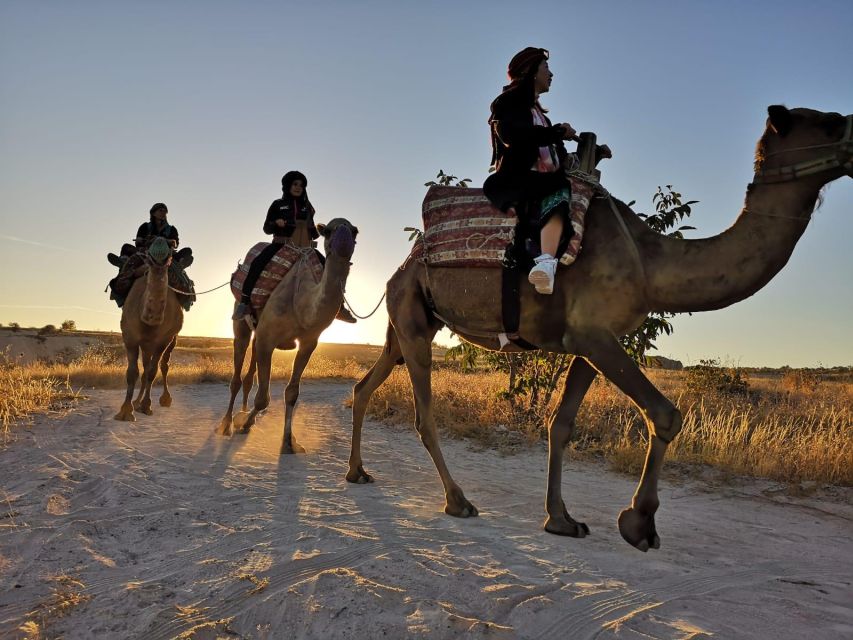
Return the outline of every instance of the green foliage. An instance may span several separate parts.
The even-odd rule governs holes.
[[[659,185],[657,191],[653,196],[652,200],[657,213],[649,215],[641,213],[637,214],[656,232],[680,239],[684,239],[681,231],[694,230],[695,227],[683,225],[672,231],[668,231],[685,218],[690,216],[692,212],[691,205],[699,202],[694,200],[682,203],[680,193],[672,190],[672,185],[666,185],[667,193],[664,193]]]
[[[471,180],[467,178],[459,180],[456,175],[447,174],[442,170],[440,170],[437,175],[435,180],[424,183],[424,186],[430,187],[433,186],[445,186],[468,187]]]
[[[670,230],[692,214],[691,206],[699,201],[694,200],[682,202],[680,193],[673,190],[672,185],[666,185],[666,193],[659,185],[652,199],[656,212],[655,214],[638,214],[654,231],[683,240],[683,231],[696,229],[694,226],[682,225]],[[620,342],[628,354],[640,365],[646,365],[646,352],[656,348],[654,341],[662,334],[671,335],[674,329],[670,321],[676,314],[665,312],[652,312],[638,329],[620,338]]]
[[[749,381],[747,373],[739,367],[722,367],[718,358],[708,360],[701,360],[699,365],[688,369],[687,378],[687,386],[689,391],[698,394],[716,393],[723,395],[745,395],[749,389]]]
[[[61,331],[72,332],[76,330],[76,322],[73,320],[64,320],[61,325]]]

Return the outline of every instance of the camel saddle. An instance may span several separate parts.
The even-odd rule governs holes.
[[[498,337],[502,345],[509,341],[525,351],[538,348],[517,335],[520,319],[520,286],[536,255],[540,254],[538,233],[522,225],[516,215],[504,212],[493,206],[480,189],[445,186],[432,186],[425,196],[422,207],[424,231],[420,241],[415,244],[407,260],[421,260],[428,266],[474,268],[489,267],[502,269],[502,322],[504,330]],[[572,235],[565,234],[559,248],[561,264],[568,265],[575,261],[580,251],[586,212],[595,189],[594,182],[570,175],[571,188],[570,219]],[[441,319],[440,313],[429,298],[428,303],[435,315]]]
[[[143,252],[136,252],[120,263],[119,274],[109,282],[108,287],[110,291],[110,299],[114,300],[120,309],[123,305],[135,280],[144,275],[146,264]],[[180,304],[185,311],[189,311],[196,298],[194,283],[189,277],[184,268],[173,259],[168,268],[168,284],[176,293]]]
[[[492,205],[481,189],[446,186],[432,186],[427,192],[422,205],[424,231],[421,242],[416,243],[410,258],[422,259],[430,266],[453,267],[501,267],[508,258],[508,252],[514,244],[524,250],[515,258],[529,264],[539,253],[539,237],[516,237],[524,232],[516,216],[502,211]],[[580,251],[584,228],[584,218],[594,191],[592,183],[570,175],[572,196],[570,218],[573,235],[565,244],[559,261],[565,265],[573,263]]]
[[[251,307],[259,314],[267,302],[270,296],[279,283],[292,268],[301,260],[307,260],[308,270],[314,283],[318,283],[322,277],[323,266],[317,253],[312,247],[297,247],[291,244],[284,244],[272,257],[260,275],[251,293],[250,300]],[[242,262],[231,276],[231,290],[236,300],[240,302],[243,285],[253,261],[264,249],[271,245],[266,242],[259,242],[251,248]]]

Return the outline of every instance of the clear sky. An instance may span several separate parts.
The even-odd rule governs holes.
[[[655,187],[668,184],[696,201],[690,237],[712,236],[728,227],[740,210],[768,105],[777,103],[850,113],[853,109],[853,2],[838,1],[508,2],[225,2],[1,1],[0,6],[0,298],[0,322],[39,326],[72,318],[80,328],[118,330],[120,313],[102,290],[115,271],[104,256],[132,238],[153,202],[167,202],[171,221],[197,257],[189,272],[199,291],[224,283],[251,245],[267,238],[260,229],[269,203],[280,195],[280,177],[291,168],[305,172],[319,221],[344,216],[361,228],[347,293],[357,313],[372,310],[390,276],[410,250],[404,226],[419,226],[424,186],[441,168],[481,185],[489,166],[488,105],[504,83],[507,61],[528,44],[550,49],[554,84],[543,100],[554,119],[595,133],[614,150],[614,159],[602,164],[604,185],[639,211],[649,212]],[[659,340],[659,353],[690,363],[713,356],[740,365],[853,365],[853,180],[836,181],[785,269],[757,295],[728,309],[676,318],[674,336]],[[201,297],[185,319],[184,334],[229,336],[232,298],[227,288]],[[336,321],[323,337],[328,341],[382,343],[387,316],[383,306],[372,319],[348,326]]]

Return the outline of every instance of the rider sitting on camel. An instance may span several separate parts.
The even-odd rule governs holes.
[[[121,307],[135,279],[145,272],[146,267],[143,254],[155,237],[162,237],[167,240],[173,251],[173,269],[181,273],[174,276],[181,285],[183,290],[192,291],[192,282],[183,271],[193,263],[192,251],[188,246],[176,252],[179,241],[178,229],[167,222],[168,209],[164,203],[155,203],[150,210],[150,219],[139,226],[133,245],[126,243],[121,248],[120,255],[108,253],[108,261],[119,268],[119,274],[109,282],[113,297]],[[185,294],[182,299],[187,309],[194,299],[194,295]]]
[[[507,72],[510,82],[491,104],[492,167],[496,171],[483,184],[484,193],[497,208],[517,214],[523,225],[534,227],[542,250],[527,278],[539,294],[552,294],[559,250],[568,244],[572,233],[563,238],[563,230],[573,231],[570,223],[571,187],[567,173],[579,167],[577,155],[566,152],[564,141],[576,139],[574,127],[567,123],[552,125],[539,101],[540,95],[549,91],[553,75],[548,66],[549,51],[540,48],[528,47],[515,55],[509,63]],[[612,157],[609,148],[603,144],[595,149],[599,158]]]
[[[240,320],[251,314],[251,294],[259,277],[274,255],[286,244],[301,247],[316,247],[316,239],[319,235],[314,222],[315,210],[307,196],[307,177],[299,171],[290,171],[282,177],[282,198],[275,200],[269,207],[263,227],[264,233],[273,235],[273,242],[258,254],[251,264],[242,287],[241,299],[234,312],[232,320]],[[335,319],[350,323],[356,323],[355,319],[342,304]],[[325,263],[325,257],[317,251],[321,263]]]

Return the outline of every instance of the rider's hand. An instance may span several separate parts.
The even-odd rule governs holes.
[[[281,227],[285,227],[286,225],[286,223],[284,219],[276,219],[275,222],[276,226]]]
[[[563,129],[563,140],[572,140],[576,135],[576,130],[568,123],[562,123],[555,125]]]
[[[601,145],[597,148],[601,159],[608,159],[613,157],[610,149],[608,145]]]

